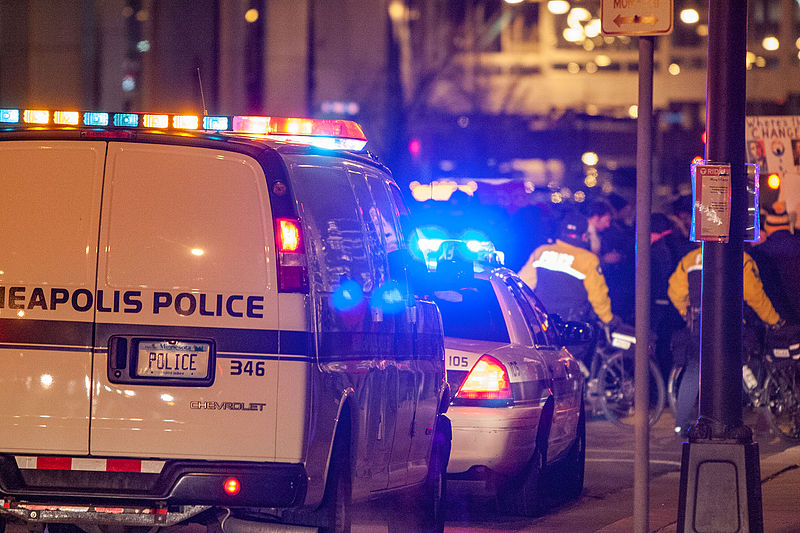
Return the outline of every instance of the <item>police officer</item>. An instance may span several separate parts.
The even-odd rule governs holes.
[[[753,248],[752,255],[758,266],[766,293],[782,317],[792,324],[800,324],[800,259],[800,235],[792,233],[790,219],[784,202],[777,201],[773,205],[771,211],[766,214],[764,227],[767,236],[765,241]]]
[[[696,248],[684,256],[669,279],[668,295],[670,300],[686,322],[689,333],[686,350],[686,364],[677,397],[676,432],[685,437],[687,428],[694,422],[694,413],[698,396],[701,296],[702,248]],[[751,256],[744,251],[743,256],[743,295],[746,302],[764,323],[774,330],[781,328],[785,323],[775,309],[764,291],[757,265]]]
[[[587,218],[576,212],[568,212],[561,221],[560,238],[553,243],[540,246],[531,255],[519,273],[520,278],[528,284],[543,303],[548,312],[560,315],[565,320],[593,321],[593,313],[604,323],[614,329],[621,325],[621,320],[613,315],[606,282],[599,265],[599,258],[587,248]]]

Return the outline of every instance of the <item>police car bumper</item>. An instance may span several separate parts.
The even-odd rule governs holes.
[[[18,468],[14,457],[4,456],[0,461],[0,487],[1,511],[15,515],[26,520],[43,520],[43,513],[55,513],[63,518],[65,513],[79,514],[81,521],[93,516],[96,523],[140,523],[142,515],[147,523],[166,525],[184,520],[183,514],[195,509],[189,516],[213,506],[236,507],[286,508],[303,505],[307,486],[307,477],[304,467],[299,464],[262,464],[229,462],[207,463],[191,461],[167,461],[160,473],[122,472],[105,472],[53,469],[34,470]],[[238,491],[234,494],[226,493],[225,486],[231,478],[238,480]],[[128,515],[133,521],[125,520]]]
[[[505,475],[511,475],[524,466],[532,455],[535,447],[537,430],[542,412],[541,406],[525,406],[517,405],[512,407],[494,408],[463,406],[451,406],[447,412],[452,424],[452,448],[447,470],[448,474],[465,474],[469,472],[480,472],[484,467],[494,472]]]

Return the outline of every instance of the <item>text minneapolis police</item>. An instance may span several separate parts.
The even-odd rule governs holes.
[[[143,296],[143,292],[138,290],[112,291],[97,290],[96,294],[85,288],[72,290],[61,288],[14,286],[0,286],[0,309],[55,311],[62,307],[69,307],[79,312],[87,312],[93,309],[102,313],[147,313],[158,314],[173,311],[179,315],[186,316],[197,315],[201,316],[263,318],[264,296],[232,294],[232,295],[183,292],[176,293],[155,291],[151,294]]]

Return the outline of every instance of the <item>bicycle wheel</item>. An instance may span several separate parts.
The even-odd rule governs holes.
[[[634,422],[634,401],[635,397],[634,374],[635,367],[634,356],[632,352],[619,351],[608,358],[603,365],[598,376],[599,384],[603,389],[600,399],[605,415],[610,421],[623,426],[632,426]],[[650,426],[654,425],[660,417],[664,407],[665,397],[665,387],[663,378],[655,362],[649,359],[649,377],[650,385],[649,396],[648,417]]]
[[[671,370],[667,382],[666,389],[667,399],[671,410],[673,414],[677,414],[677,400],[678,392],[685,367],[684,365],[675,365]]]
[[[773,431],[786,440],[794,442],[800,442],[800,367],[797,362],[790,360],[772,363],[767,379],[764,385],[765,397],[764,406],[767,414],[766,418]]]

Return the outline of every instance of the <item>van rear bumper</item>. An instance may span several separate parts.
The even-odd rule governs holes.
[[[0,456],[0,494],[6,501],[55,502],[125,505],[150,505],[160,507],[176,505],[203,505],[233,507],[269,507],[276,508],[295,507],[303,504],[307,487],[307,476],[303,464],[187,461],[166,461],[160,473],[92,471],[60,469],[20,469],[14,456]],[[231,478],[238,479],[241,488],[237,494],[228,494],[224,489],[225,481]]]

